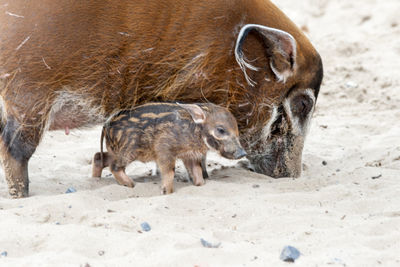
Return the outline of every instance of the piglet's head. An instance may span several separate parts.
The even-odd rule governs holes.
[[[180,104],[180,106],[188,111],[196,124],[201,124],[203,129],[202,132],[202,137],[207,147],[218,152],[222,156],[229,159],[239,159],[247,155],[240,143],[237,122],[233,115],[226,109],[213,104]]]

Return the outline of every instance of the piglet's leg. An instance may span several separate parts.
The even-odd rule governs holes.
[[[190,177],[192,178],[193,182],[194,185],[199,186],[203,185],[205,183],[203,178],[203,174],[202,165],[200,161],[196,160],[188,159],[184,159],[183,161],[186,168],[188,172]]]
[[[106,167],[110,166],[112,159],[111,155],[107,152],[104,152],[103,155],[103,162],[101,159],[101,152],[97,152],[94,156],[93,158],[92,171],[92,177],[101,177],[102,174],[102,170]]]
[[[162,185],[162,189],[161,193],[164,194],[169,194],[173,193],[174,189],[173,188],[173,183],[175,171],[175,159],[172,159],[165,156],[163,156],[158,158],[157,163],[161,173]]]
[[[134,183],[132,179],[128,176],[126,175],[125,170],[125,166],[119,166],[114,162],[113,162],[110,167],[112,173],[119,184],[122,185],[133,188],[135,184]]]

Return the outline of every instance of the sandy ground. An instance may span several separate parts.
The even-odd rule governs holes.
[[[159,196],[159,178],[147,176],[153,164],[132,164],[127,171],[138,181],[134,189],[119,187],[107,171],[101,180],[90,178],[92,154],[98,150],[100,129],[74,130],[68,137],[61,132],[49,132],[30,163],[31,198],[16,200],[9,199],[3,172],[0,181],[0,253],[6,251],[8,256],[0,256],[0,266],[237,266],[286,266],[291,264],[280,261],[279,256],[284,245],[292,245],[300,250],[301,256],[293,265],[303,266],[400,266],[400,32],[400,2],[396,0],[363,0],[351,1],[307,0],[303,1],[283,0],[277,3],[293,20],[305,30],[323,57],[325,68],[325,78],[304,153],[304,173],[300,179],[273,179],[234,167],[222,168],[236,163],[212,156],[210,163],[215,170],[204,187],[194,187],[190,183],[176,182],[177,193],[167,196]],[[221,243],[220,248],[204,248],[199,241],[201,237],[212,243]],[[141,231],[141,222],[148,222],[152,228],[149,232]],[[69,187],[75,187],[77,193],[64,194]],[[179,177],[184,177],[182,169],[178,169]]]

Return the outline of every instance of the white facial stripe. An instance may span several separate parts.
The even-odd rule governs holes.
[[[225,135],[221,138],[222,137],[217,137],[215,133],[215,130],[213,130],[210,132],[213,137],[217,140],[225,140],[231,138],[227,135]]]
[[[291,95],[283,101],[283,105],[291,123],[293,131],[293,134],[297,135],[306,136],[310,127],[311,118],[314,111],[315,103],[315,97],[313,91],[310,89],[306,89],[306,90],[301,93],[303,93],[307,95],[311,98],[313,102],[313,106],[309,113],[305,119],[303,125],[300,124],[299,119],[293,115],[290,104],[292,98],[299,94],[293,94]]]
[[[275,106],[273,106],[271,113],[270,118],[266,125],[264,126],[262,130],[261,135],[262,140],[266,140],[269,138],[271,131],[272,124],[275,122],[278,117],[278,108]]]

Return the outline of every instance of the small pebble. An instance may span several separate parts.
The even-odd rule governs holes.
[[[349,82],[346,82],[345,86],[348,88],[357,88],[358,86],[358,84],[352,81],[347,81]]]
[[[7,251],[4,251],[0,253],[0,257],[7,257],[8,255]]]
[[[252,187],[255,188],[259,188],[261,186],[257,184],[253,184]]]
[[[324,160],[323,162],[322,160],[322,165],[326,166],[327,164],[328,163]]]
[[[202,238],[200,240],[202,245],[204,246],[202,247],[211,248],[218,248],[221,244],[222,243],[213,244],[209,242]]]
[[[141,223],[141,226],[142,230],[147,232],[151,230],[151,229],[150,225],[146,222],[142,222],[144,223]]]
[[[65,193],[67,194],[70,193],[74,193],[78,191],[74,188],[72,187],[69,187],[66,191]]]
[[[105,251],[101,250],[99,252],[98,250],[98,255],[101,256],[103,256],[105,253]]]
[[[289,246],[285,246],[282,251],[280,257],[281,260],[283,261],[290,262],[294,262],[298,257],[299,259],[300,254],[299,249],[298,251],[295,247]]]
[[[60,222],[57,222],[54,224],[59,225],[60,225]]]

